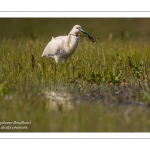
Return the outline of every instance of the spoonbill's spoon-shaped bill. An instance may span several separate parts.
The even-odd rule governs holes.
[[[52,39],[47,45],[44,50],[42,54],[42,57],[49,57],[55,59],[55,60],[57,64],[60,58],[62,61],[63,64],[67,59],[70,56],[74,53],[78,45],[79,37],[79,32],[81,32],[85,34],[92,42],[96,42],[96,41],[93,37],[83,30],[81,26],[79,25],[75,25],[72,29],[68,35],[64,36],[52,37]]]

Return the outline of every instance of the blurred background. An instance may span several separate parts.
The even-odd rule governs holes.
[[[128,39],[149,40],[150,34],[150,18],[0,18],[0,39],[7,38],[28,37],[38,38],[39,37],[45,37],[51,39],[52,35],[53,36],[65,35],[69,33],[73,26],[77,24],[81,25],[83,29],[93,36],[101,38],[99,39],[101,40],[105,40],[106,38],[113,39],[117,38]]]

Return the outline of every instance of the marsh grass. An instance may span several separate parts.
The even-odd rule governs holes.
[[[89,41],[85,37],[81,37],[80,43],[75,53],[69,58],[65,64],[56,64],[53,59],[43,58],[41,56],[43,50],[47,43],[50,39],[45,36],[38,36],[35,34],[28,36],[19,37],[15,36],[2,38],[0,42],[0,121],[31,121],[31,123],[26,130],[20,129],[0,129],[1,132],[28,132],[26,131],[35,132],[102,132],[136,132],[149,131],[150,121],[149,117],[150,93],[150,46],[149,42],[140,40],[131,39],[127,38],[128,32],[124,32],[119,38],[112,38],[111,36],[102,40],[98,39],[96,44]],[[54,91],[60,92],[58,87],[65,86],[67,92],[69,92],[73,97],[74,108],[70,110],[64,109],[53,110],[49,109],[49,101],[44,94],[47,87]]]

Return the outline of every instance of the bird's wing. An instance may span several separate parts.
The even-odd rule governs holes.
[[[62,50],[63,44],[63,40],[64,36],[60,36],[55,38],[52,37],[52,39],[47,45],[44,50],[42,54],[42,57],[45,57],[43,56],[48,57],[52,57],[57,54],[60,50],[61,48]]]

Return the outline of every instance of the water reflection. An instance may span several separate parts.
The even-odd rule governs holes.
[[[46,88],[45,95],[46,95],[46,99],[50,100],[49,101],[48,108],[52,109],[61,110],[67,110],[74,109],[73,96],[67,89],[67,88],[63,86],[59,86],[59,87],[53,89],[49,88]]]
[[[143,90],[142,88],[136,87],[131,87],[123,86],[125,87],[113,86],[115,87],[107,86],[103,86],[105,85],[94,87],[85,87],[77,86],[75,87],[70,85],[64,86],[62,86],[58,85],[60,86],[55,86],[50,88],[46,88],[45,92],[46,98],[48,101],[48,108],[52,109],[61,110],[70,110],[75,108],[79,104],[90,105],[94,103],[95,104],[96,103],[97,105],[102,104],[110,105],[111,106],[116,105],[127,106],[136,105],[144,107],[142,106],[147,106],[147,103],[149,106],[149,98],[146,101],[146,95],[148,95],[147,97],[149,97],[149,95],[142,92]],[[143,97],[145,97],[145,101],[141,101],[143,100]],[[146,92],[149,93],[149,91]]]

